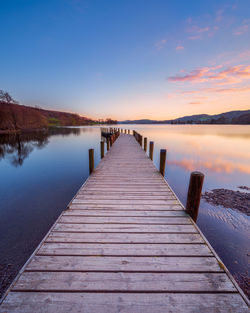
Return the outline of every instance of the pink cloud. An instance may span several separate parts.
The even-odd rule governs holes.
[[[237,87],[233,88],[202,88],[197,90],[183,91],[180,93],[188,95],[203,93],[237,93],[246,92],[250,92],[250,87]],[[202,97],[195,97],[199,99],[205,98],[203,99],[207,99],[207,97],[200,96]]]
[[[244,60],[245,59],[250,59],[250,50],[246,50],[248,51],[245,51],[239,54],[239,57]]]
[[[165,39],[163,39],[155,43],[155,46],[157,50],[159,50],[163,49],[165,45],[167,42],[167,40]]]
[[[229,84],[238,83],[246,79],[250,79],[250,66],[241,65],[233,66],[227,68],[223,70],[218,71],[216,70],[221,69],[222,65],[217,66],[199,68],[194,70],[189,73],[182,75],[178,74],[174,76],[171,76],[167,79],[172,82],[186,82],[184,81],[200,83],[205,82],[209,82],[217,81],[217,84]]]
[[[184,50],[184,47],[182,45],[178,45],[177,47],[176,45],[176,50]]]
[[[196,40],[201,39],[201,35],[196,35],[194,36],[189,36],[188,39],[191,40]]]
[[[249,28],[249,25],[246,24],[241,26],[234,32],[234,35],[239,36],[247,32]]]
[[[187,32],[192,33],[197,33],[195,34],[200,33],[207,32],[211,29],[210,28],[209,26],[203,27],[203,28],[196,25],[194,25],[190,27],[187,29]]]
[[[224,17],[223,16],[224,11],[222,8],[220,11],[219,9],[216,13],[216,20],[215,18],[216,22],[221,22]]]

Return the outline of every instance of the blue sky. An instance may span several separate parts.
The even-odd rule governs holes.
[[[117,119],[138,118],[166,119],[189,114],[208,113],[220,113],[224,111],[249,108],[250,90],[250,0],[219,1],[185,0],[181,1],[137,0],[106,1],[84,0],[0,0],[0,33],[2,43],[0,53],[0,88],[7,91],[23,104],[40,106],[46,108],[76,112],[89,117],[98,118],[112,117]]]

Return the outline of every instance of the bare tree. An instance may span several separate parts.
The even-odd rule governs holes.
[[[9,93],[2,90],[0,90],[0,101],[2,101],[6,103],[18,104],[18,102],[11,97]]]

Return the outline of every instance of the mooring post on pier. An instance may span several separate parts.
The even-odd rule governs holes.
[[[147,149],[147,139],[148,138],[144,137],[144,150],[146,153]]]
[[[104,141],[101,141],[100,144],[101,158],[105,157],[104,156]]]
[[[110,147],[110,138],[107,138],[106,141],[107,147],[107,151],[109,151]]]
[[[139,135],[139,143],[142,148],[143,136],[141,135]]]
[[[190,178],[188,192],[187,197],[186,210],[187,212],[196,223],[197,220],[201,196],[203,183],[204,179],[204,174],[200,172],[196,171],[195,171],[191,173]]]
[[[165,177],[165,172],[166,156],[166,149],[161,149],[160,152],[160,166],[159,170],[163,177],[164,175]]]
[[[128,128],[128,134],[130,134],[130,130]]]
[[[89,149],[89,174],[91,174],[94,170],[94,149]]]
[[[152,161],[153,161],[153,157],[154,143],[153,141],[150,141],[149,148],[149,156]]]

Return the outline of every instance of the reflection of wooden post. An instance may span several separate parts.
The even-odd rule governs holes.
[[[153,160],[153,156],[154,146],[154,142],[152,141],[150,141],[149,148],[149,156],[151,160]]]
[[[201,196],[202,189],[204,178],[204,174],[200,172],[196,171],[191,173],[190,178],[188,192],[187,198],[186,209],[187,212],[196,223],[197,220]]]
[[[160,168],[159,170],[163,177],[164,175],[165,177],[165,172],[166,156],[166,149],[161,149],[160,152]]]
[[[101,141],[100,144],[101,154],[101,158],[105,157],[104,156],[104,141]]]
[[[110,147],[110,139],[108,138],[106,139],[107,147],[107,151],[109,151]]]
[[[146,153],[147,149],[147,138],[145,136],[144,141],[144,150]]]
[[[94,170],[94,149],[89,149],[89,174],[91,174]]]

